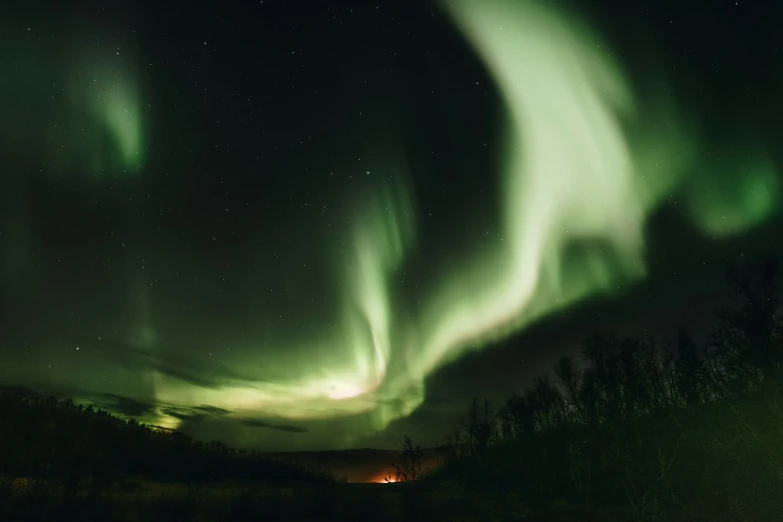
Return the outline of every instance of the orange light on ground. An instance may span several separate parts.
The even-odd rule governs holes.
[[[386,471],[373,476],[369,478],[366,482],[369,483],[378,483],[382,484],[389,483],[393,483],[397,482],[396,476],[390,472]]]

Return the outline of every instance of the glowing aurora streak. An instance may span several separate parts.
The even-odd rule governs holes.
[[[79,41],[67,41],[62,56],[39,39],[6,40],[0,34],[0,46],[15,51],[0,54],[5,71],[15,71],[0,86],[0,101],[14,100],[3,106],[4,125],[2,139],[15,150],[29,154],[30,143],[41,147],[36,153],[41,158],[42,172],[49,174],[83,172],[98,176],[134,171],[144,163],[144,149],[142,96],[132,45],[109,48]],[[61,72],[63,67],[68,71],[64,80]]]
[[[84,107],[86,113],[92,116],[89,125],[88,145],[91,151],[86,160],[95,173],[108,166],[118,166],[124,169],[135,169],[143,164],[142,113],[139,89],[137,83],[137,76],[131,64],[132,58],[123,52],[122,61],[115,55],[90,59],[84,65],[76,68],[77,73],[73,79],[74,107]],[[103,156],[108,148],[113,154],[107,158]]]
[[[351,414],[372,409],[376,402],[375,393],[387,377],[387,364],[394,355],[394,318],[390,288],[391,278],[400,267],[414,239],[414,213],[403,182],[399,182],[404,172],[397,176],[398,185],[385,185],[375,194],[365,199],[364,204],[352,218],[351,237],[338,269],[345,289],[342,306],[342,329],[335,335],[319,335],[317,339],[291,344],[299,349],[287,351],[285,355],[271,355],[265,360],[277,369],[278,381],[251,386],[241,383],[219,389],[200,389],[158,373],[156,380],[157,399],[175,403],[188,402],[230,406],[235,411],[259,412],[299,420]],[[305,366],[314,369],[304,378],[301,369]]]
[[[142,160],[140,111],[140,104],[135,86],[121,69],[104,73],[101,78],[99,88],[94,85],[99,83],[94,80],[92,108],[96,116],[108,130],[113,137],[114,143],[124,166],[133,167],[140,165]]]
[[[184,384],[165,379],[158,391],[160,400],[181,401],[185,392],[190,401],[302,420],[369,412],[378,429],[414,410],[424,398],[423,382],[427,375],[450,360],[521,328],[533,319],[644,274],[643,227],[649,212],[680,187],[694,193],[699,189],[684,177],[694,152],[682,129],[671,125],[654,127],[661,107],[645,110],[636,103],[631,89],[598,40],[585,29],[569,23],[548,8],[532,2],[495,0],[454,0],[444,6],[491,73],[507,109],[505,163],[502,173],[502,239],[492,246],[472,252],[464,263],[443,268],[443,277],[425,293],[421,315],[413,320],[395,315],[389,290],[392,278],[402,267],[413,235],[412,208],[405,191],[383,192],[369,207],[355,228],[345,267],[345,327],[341,334],[310,343],[323,348],[304,352],[332,354],[309,361],[317,369],[312,375],[285,380],[285,384],[238,385],[217,390],[184,390]],[[762,222],[780,203],[769,164],[763,162],[744,177],[740,188],[717,184],[690,199],[694,220],[709,233],[728,233]],[[564,253],[577,245],[582,253],[575,262]],[[676,121],[671,109],[663,117]]]
[[[757,151],[753,154],[744,153],[738,158],[732,158],[725,155],[719,155],[720,161],[713,164],[699,176],[694,176],[688,194],[689,208],[692,218],[705,232],[714,236],[725,236],[739,233],[762,223],[780,207],[781,190],[778,175],[772,162]],[[714,174],[726,169],[727,165],[733,170],[734,176],[722,176]]]
[[[357,356],[362,386],[356,386],[348,393],[336,398],[346,398],[377,388],[383,381],[392,351],[392,327],[393,315],[390,309],[391,302],[388,285],[390,279],[400,267],[413,236],[413,211],[405,191],[389,187],[381,193],[365,215],[359,217],[354,234],[354,245],[353,262],[346,265],[346,276],[351,293],[348,297],[348,306],[357,308],[359,313],[347,313],[350,323],[351,338],[359,341],[354,347],[359,349]],[[369,358],[363,346],[372,346],[372,351]]]

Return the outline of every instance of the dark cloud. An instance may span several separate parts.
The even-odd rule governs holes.
[[[191,408],[171,406],[161,408],[161,413],[189,422],[196,422],[208,419],[212,419],[222,417],[232,413],[228,410],[213,406],[205,405],[201,405]]]
[[[117,413],[133,417],[138,417],[152,412],[156,409],[154,404],[137,400],[132,398],[114,394],[103,394],[102,398],[112,401],[108,404],[99,405]]]
[[[220,387],[231,381],[249,382],[250,379],[220,367],[201,368],[198,364],[188,363],[161,355],[153,354],[128,344],[113,342],[109,350],[103,351],[119,364],[129,369],[138,370],[153,370],[200,387],[215,389]]]
[[[69,388],[40,391],[30,387],[14,384],[0,384],[0,391],[14,392],[31,397],[51,397],[70,400],[79,403],[89,404],[116,414],[131,417],[145,417],[154,415],[158,412],[189,422],[197,422],[209,419],[217,419],[230,415],[232,411],[211,405],[200,405],[192,407],[168,403],[161,403],[154,401],[145,401],[121,395],[109,393],[95,393],[88,390]]]
[[[29,397],[42,397],[42,394],[32,389],[25,386],[19,385],[0,385],[0,391],[19,394]]]
[[[255,419],[246,419],[241,422],[242,425],[255,428],[263,428],[290,433],[309,433],[307,428],[290,425],[273,424],[266,421]]]
[[[139,417],[154,412],[158,406],[153,402],[147,402],[121,395],[109,393],[96,393],[92,391],[76,388],[64,387],[56,389],[39,387],[33,384],[34,388],[18,385],[0,385],[0,389],[17,392],[32,397],[49,397],[61,400],[70,400],[76,403],[88,404],[118,414],[133,417]]]
[[[228,410],[221,408],[213,406],[207,405],[201,405],[193,408],[193,410],[203,412],[211,416],[221,416],[230,414],[232,412]]]
[[[61,391],[55,390],[46,390],[41,394],[48,397],[52,397],[60,399],[71,399],[70,395]]]
[[[217,389],[229,384],[237,384],[252,385],[258,383],[258,377],[245,375],[222,366],[203,364],[196,360],[183,361],[176,350],[169,349],[164,353],[153,353],[128,343],[103,339],[97,344],[95,338],[86,338],[81,335],[75,334],[69,337],[80,344],[93,346],[115,363],[129,370],[137,371],[152,370],[200,387],[212,389]]]
[[[186,421],[197,422],[207,418],[207,415],[202,413],[194,413],[192,410],[172,407],[165,408],[161,408],[161,413],[173,417]]]

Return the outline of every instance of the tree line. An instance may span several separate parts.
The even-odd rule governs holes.
[[[780,298],[780,275],[777,261],[766,261],[748,269],[727,269],[728,303],[715,312],[715,328],[699,346],[684,327],[672,342],[597,333],[584,341],[581,358],[561,357],[551,372],[537,377],[522,393],[514,393],[500,406],[474,398],[464,419],[438,450],[442,466],[432,475],[434,480],[456,480],[474,488],[507,491],[553,503],[562,502],[594,512],[624,509],[636,520],[675,518],[702,519],[763,520],[783,507],[776,493],[783,489],[783,406],[781,380],[783,365],[783,321]],[[412,446],[406,436],[407,447],[396,467],[399,480],[424,476],[415,465],[421,449]]]
[[[133,419],[125,420],[103,410],[51,397],[45,397],[18,389],[0,389],[0,410],[2,417],[0,424],[0,477],[28,477],[53,479],[66,485],[76,486],[86,480],[97,486],[110,485],[123,476],[136,475],[162,480],[218,480],[223,479],[293,481],[333,481],[334,477],[323,471],[311,470],[295,464],[281,461],[255,451],[237,450],[218,441],[204,442],[196,440],[181,432],[144,424]]]

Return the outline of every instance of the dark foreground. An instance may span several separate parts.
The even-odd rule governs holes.
[[[593,514],[563,505],[524,501],[514,494],[471,493],[462,487],[447,483],[370,484],[298,484],[291,487],[272,486],[258,483],[238,483],[234,482],[190,484],[129,481],[101,490],[93,490],[88,486],[71,491],[45,480],[17,480],[0,481],[0,520],[37,522],[82,520],[87,521],[179,522],[192,521],[306,521],[334,520],[345,521],[478,521],[549,520],[553,521],[630,519],[622,512]]]

